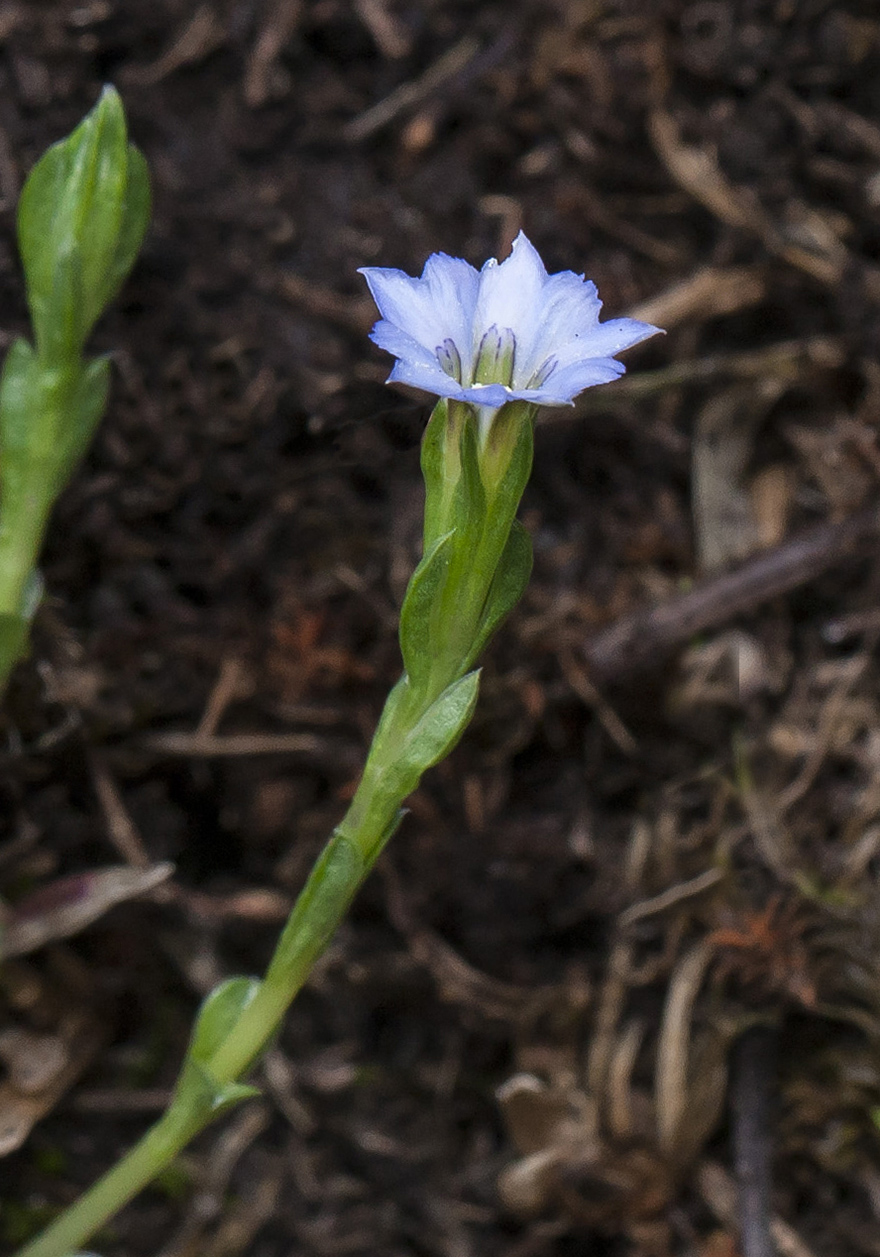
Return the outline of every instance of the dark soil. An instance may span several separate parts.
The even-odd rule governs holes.
[[[397,676],[396,609],[419,550],[418,444],[429,402],[384,388],[389,363],[366,339],[375,314],[356,267],[394,265],[415,273],[435,249],[483,263],[524,227],[551,269],[586,270],[612,316],[637,311],[669,331],[628,357],[629,375],[539,424],[535,473],[522,510],[537,550],[531,590],[487,653],[479,712],[464,742],[411,800],[411,812],[289,1019],[261,1080],[265,1096],[216,1127],[94,1242],[106,1257],[350,1255],[764,1257],[771,1224],[780,1252],[827,1257],[880,1254],[880,1144],[871,1114],[880,1102],[880,718],[878,517],[880,390],[880,20],[871,1],[483,0],[86,0],[0,4],[0,285],[5,343],[27,329],[14,237],[14,201],[26,170],[115,82],[154,177],[155,215],[141,261],[94,342],[117,359],[110,414],[55,515],[43,562],[48,596],[6,702],[2,739],[0,889],[12,917],[34,892],[109,866],[174,861],[173,881],[4,966],[0,989],[0,1052],[15,1084],[16,1033],[59,1047],[68,1064],[24,1090],[44,1113],[0,1178],[0,1246],[10,1253],[129,1147],[167,1100],[200,996],[225,974],[261,972],[288,906],[350,794],[386,692]],[[663,607],[665,637],[649,619],[622,652],[606,635],[649,608]],[[792,546],[828,524],[792,577]],[[680,598],[698,580],[706,598],[701,619]],[[746,572],[732,601],[718,582],[727,569]],[[771,1191],[733,1195],[736,1172]]]

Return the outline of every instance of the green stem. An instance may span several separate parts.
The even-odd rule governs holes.
[[[207,1067],[218,1084],[233,1082],[244,1074],[261,1054],[314,965],[340,923],[395,825],[396,809],[377,809],[385,814],[384,832],[372,798],[359,793],[316,864],[292,911],[262,984]],[[183,1124],[172,1106],[131,1151],[37,1239],[20,1251],[17,1257],[66,1257],[101,1227],[176,1157],[187,1142],[211,1120],[208,1115],[197,1123]],[[381,771],[370,773],[375,788],[365,794],[380,793]]]
[[[52,506],[64,482],[62,471],[69,440],[65,435],[76,419],[75,395],[82,368],[77,359],[65,364],[41,359],[24,340],[14,343],[5,363],[0,388],[0,469],[2,473],[2,508],[0,512],[0,693],[11,669],[25,650],[33,606],[29,606],[28,590],[34,580],[39,553]]]
[[[10,502],[10,493],[5,494],[0,519],[0,615],[18,615],[22,611],[25,590],[36,566],[42,539],[51,507],[51,501],[45,492],[39,477],[34,476],[25,502]]]
[[[31,619],[39,599],[39,583],[36,568],[43,533],[51,506],[43,485],[33,483],[26,503],[10,503],[10,494],[4,494],[2,514],[0,518],[0,694],[2,694],[14,666],[26,652]]]
[[[264,978],[210,1058],[200,1063],[216,1094],[242,1077],[261,1055],[349,907],[399,820],[401,804],[416,786],[424,770],[451,746],[469,717],[476,694],[476,677],[466,686],[480,616],[515,513],[519,494],[503,487],[490,496],[490,512],[496,512],[493,528],[488,524],[484,494],[478,484],[475,496],[483,520],[468,525],[468,546],[461,544],[443,593],[442,626],[432,608],[425,628],[427,649],[432,631],[437,634],[437,665],[427,682],[415,688],[405,676],[389,697],[358,788],[348,810],[312,870],[288,920]],[[17,1257],[66,1257],[150,1181],[215,1114],[210,1103],[201,1107],[188,1102],[185,1085],[180,1085],[169,1110],[131,1152],[40,1237],[22,1250]],[[436,447],[427,455],[429,484],[438,469],[445,437],[435,429]],[[496,457],[500,477],[515,448],[515,426]],[[433,494],[435,523],[452,510],[444,492]],[[524,482],[531,451],[528,445],[513,478]],[[453,424],[457,447],[450,480],[458,481],[457,425]]]
[[[74,1252],[110,1218],[152,1180],[160,1169],[171,1162],[197,1131],[180,1124],[174,1111],[169,1110],[118,1163],[52,1225],[19,1253],[17,1257],[65,1257]]]
[[[232,1082],[242,1076],[265,1048],[347,911],[354,897],[372,866],[373,860],[366,861],[339,826],[313,868],[284,929],[265,977],[252,1001],[245,1007],[233,1028],[212,1058],[208,1067],[210,1074],[220,1083]]]

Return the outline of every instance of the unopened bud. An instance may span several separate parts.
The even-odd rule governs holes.
[[[59,359],[78,353],[97,319],[117,292],[133,264],[147,227],[150,209],[149,178],[141,153],[128,143],[124,113],[118,94],[108,86],[94,108],[67,138],[49,148],[27,178],[19,203],[18,235],[37,347],[41,356]]]

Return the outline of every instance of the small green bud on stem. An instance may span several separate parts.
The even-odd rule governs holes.
[[[34,345],[21,338],[12,345],[0,378],[0,690],[16,660],[24,653],[39,582],[35,567],[51,508],[83,454],[105,409],[109,383],[109,362],[105,358],[84,359],[81,352],[93,326],[118,291],[133,264],[145,234],[150,212],[149,180],[144,157],[128,142],[123,107],[115,89],[106,87],[95,107],[67,138],[52,146],[32,169],[21,194],[17,218],[18,236],[34,333]]]
[[[126,279],[142,243],[150,215],[149,177],[143,156],[128,140],[122,103],[114,88],[107,86],[93,109],[68,137],[52,146],[40,159],[25,184],[18,207],[18,235],[37,347],[41,358],[67,358],[81,351],[90,331]]]

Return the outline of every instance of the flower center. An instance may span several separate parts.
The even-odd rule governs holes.
[[[477,350],[473,373],[473,384],[501,384],[507,387],[512,387],[516,344],[514,333],[510,328],[499,329],[494,323],[484,334]]]
[[[467,387],[496,384],[512,388],[516,347],[516,341],[513,331],[509,328],[500,329],[494,323],[481,337],[474,360],[473,370],[469,373],[463,364],[461,354],[453,339],[447,338],[435,348],[436,359],[444,372],[459,383]]]

